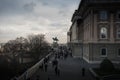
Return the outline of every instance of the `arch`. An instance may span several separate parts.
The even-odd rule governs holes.
[[[103,39],[107,39],[107,31],[108,31],[106,27],[101,27],[100,32],[100,38]]]

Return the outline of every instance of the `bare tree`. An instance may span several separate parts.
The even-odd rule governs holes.
[[[45,39],[45,35],[41,34],[35,35],[31,34],[33,35],[29,35],[28,38],[29,45],[30,51],[32,55],[36,60],[40,58],[42,54],[43,55],[46,54],[48,50],[49,49],[47,49],[49,45],[47,41]]]
[[[16,60],[16,56],[19,56],[17,55],[21,56],[21,60],[22,58],[24,54],[24,53],[28,53],[36,60],[37,60],[42,56],[48,53],[48,48],[49,50],[48,46],[49,48],[49,44],[45,39],[45,35],[41,34],[36,35],[30,34],[32,35],[28,35],[28,38],[20,37],[18,37],[14,40],[9,40],[4,46],[4,53],[11,53],[14,60],[15,58]],[[15,59],[14,61],[16,61]]]
[[[10,56],[13,60],[14,61],[18,61],[16,60],[17,58],[15,57],[19,56],[22,56],[23,54],[27,52],[28,45],[27,47],[28,43],[28,42],[26,38],[22,37],[19,37],[14,40],[9,40],[4,46],[4,53],[5,53]]]

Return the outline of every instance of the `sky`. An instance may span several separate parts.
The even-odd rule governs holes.
[[[22,36],[27,38],[27,35],[32,34],[45,34],[45,36],[46,40],[50,43],[52,43],[52,38],[54,37],[58,37],[59,41],[59,43],[66,43],[67,41],[67,32],[69,29],[71,25],[71,18],[75,10],[76,9],[77,9],[80,2],[80,0],[0,0],[0,43],[4,43],[10,40],[12,40],[16,38],[16,37],[20,37]]]

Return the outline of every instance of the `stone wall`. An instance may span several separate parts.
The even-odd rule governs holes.
[[[73,57],[82,57],[82,51],[83,53],[82,48],[82,44],[78,43],[75,43],[71,44],[72,53]]]
[[[76,30],[77,26],[77,22],[74,22],[71,29],[71,41],[73,41],[77,39],[77,28]]]
[[[105,58],[107,58],[114,62],[115,63],[120,63],[120,57],[118,55],[118,49],[120,49],[120,44],[115,44],[105,43],[107,44],[103,43],[105,44],[99,43],[101,44],[88,43],[90,44],[83,44],[87,46],[84,46],[85,49],[90,49],[88,50],[84,50],[87,52],[84,53],[84,57],[85,60],[90,63],[99,63]],[[101,55],[101,50],[102,48],[106,48],[107,50],[107,55],[108,56],[104,57]],[[90,56],[89,57],[87,56],[89,55]],[[86,54],[88,54],[88,55],[85,55]]]

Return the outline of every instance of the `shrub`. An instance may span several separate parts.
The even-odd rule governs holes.
[[[101,63],[100,65],[100,69],[101,71],[110,72],[114,70],[115,70],[113,63],[108,59],[106,57]]]

